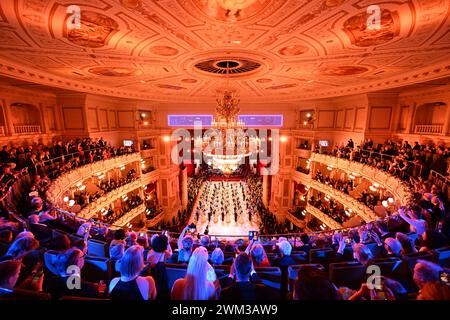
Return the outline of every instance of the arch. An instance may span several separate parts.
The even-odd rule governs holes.
[[[417,107],[414,119],[414,133],[423,134],[442,134],[444,125],[445,123],[448,105],[443,102],[433,102],[420,105]]]
[[[10,104],[11,116],[11,120],[14,130],[16,134],[29,134],[40,133],[42,128],[41,117],[41,113],[39,107],[32,104],[23,103],[19,102],[15,102]]]

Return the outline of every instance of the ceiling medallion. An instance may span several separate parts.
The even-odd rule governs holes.
[[[228,73],[230,76],[239,75],[245,75],[257,70],[261,67],[260,63],[249,59],[235,58],[218,58],[205,60],[199,62],[194,65],[194,69],[206,73],[210,74],[223,75]]]

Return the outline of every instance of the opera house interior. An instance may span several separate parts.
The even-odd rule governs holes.
[[[131,300],[181,301],[206,300],[228,301],[339,300],[450,300],[450,0],[1,0],[0,13],[0,300],[98,301]]]

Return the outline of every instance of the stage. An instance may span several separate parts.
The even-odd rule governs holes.
[[[208,225],[208,234],[212,236],[217,236],[222,239],[229,237],[234,239],[238,236],[247,237],[249,231],[259,231],[261,222],[258,212],[254,212],[254,209],[247,203],[248,199],[248,187],[246,183],[239,179],[230,181],[207,181],[201,188],[199,196],[193,208],[191,218],[189,223],[193,222],[197,227],[197,232],[204,234]]]

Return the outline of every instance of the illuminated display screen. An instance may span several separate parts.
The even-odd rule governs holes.
[[[243,121],[245,124],[245,126],[252,127],[279,127],[283,126],[283,115],[279,114],[280,115],[239,115],[238,118],[239,121]]]
[[[168,115],[168,126],[187,127],[192,127],[194,126],[194,122],[201,122],[202,127],[203,126],[211,126],[211,124],[213,119],[213,115],[184,115],[181,114],[177,115]]]

